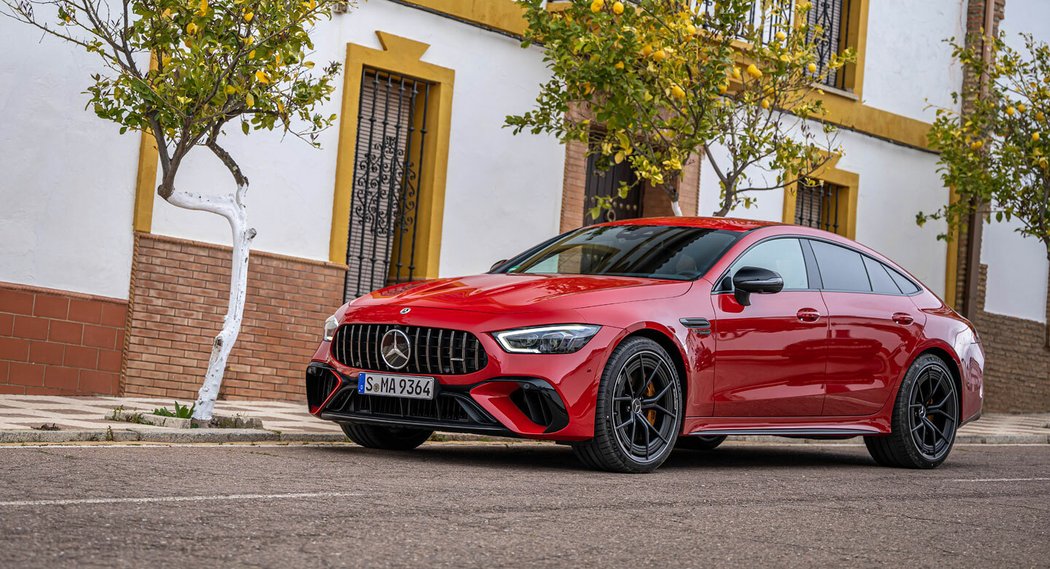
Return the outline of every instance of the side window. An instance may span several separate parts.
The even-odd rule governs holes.
[[[899,288],[888,272],[886,267],[879,262],[865,256],[863,259],[874,292],[881,294],[890,294],[897,295],[901,292]]]
[[[897,271],[889,267],[885,267],[888,272],[902,292],[909,295],[918,292],[920,289],[914,282]]]
[[[865,267],[862,255],[854,250],[820,241],[813,240],[811,242],[823,282],[823,289],[833,291],[873,292]]]
[[[790,238],[781,238],[761,242],[747,251],[735,261],[729,271],[730,276],[742,267],[748,266],[768,269],[780,274],[784,281],[784,290],[798,289],[808,289],[809,285],[805,262],[800,242],[796,239]]]

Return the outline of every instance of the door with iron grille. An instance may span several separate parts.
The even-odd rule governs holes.
[[[416,279],[417,221],[420,213],[420,175],[427,128],[427,114],[432,85],[422,80],[365,67],[362,75],[351,199],[347,254],[348,269],[344,289],[346,301],[391,284]]]
[[[587,169],[583,221],[583,226],[605,221],[611,221],[642,217],[642,194],[636,174],[626,161],[614,165],[605,171],[601,171],[596,167],[596,154],[590,154],[587,159]],[[591,217],[590,211],[598,202],[598,197],[612,197],[611,208],[602,212],[601,218],[595,219]],[[625,198],[619,198],[619,189],[623,183],[631,188]]]

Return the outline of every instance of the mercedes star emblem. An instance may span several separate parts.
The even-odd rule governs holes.
[[[405,333],[397,329],[391,329],[384,334],[381,340],[380,347],[380,354],[385,363],[393,369],[398,370],[406,366],[409,360],[411,349],[409,338]]]

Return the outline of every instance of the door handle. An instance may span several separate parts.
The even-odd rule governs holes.
[[[821,316],[819,312],[815,309],[809,308],[802,308],[797,313],[797,317],[799,321],[806,322],[815,322],[819,320]]]
[[[893,313],[892,320],[899,325],[907,325],[911,324],[914,320],[912,316],[906,313],[901,312]]]

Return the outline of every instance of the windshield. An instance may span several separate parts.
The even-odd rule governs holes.
[[[704,274],[741,235],[737,232],[690,227],[666,226],[631,226],[602,226],[583,228],[554,240],[509,262],[501,272],[531,274],[575,274],[621,276],[683,280],[692,280]]]

